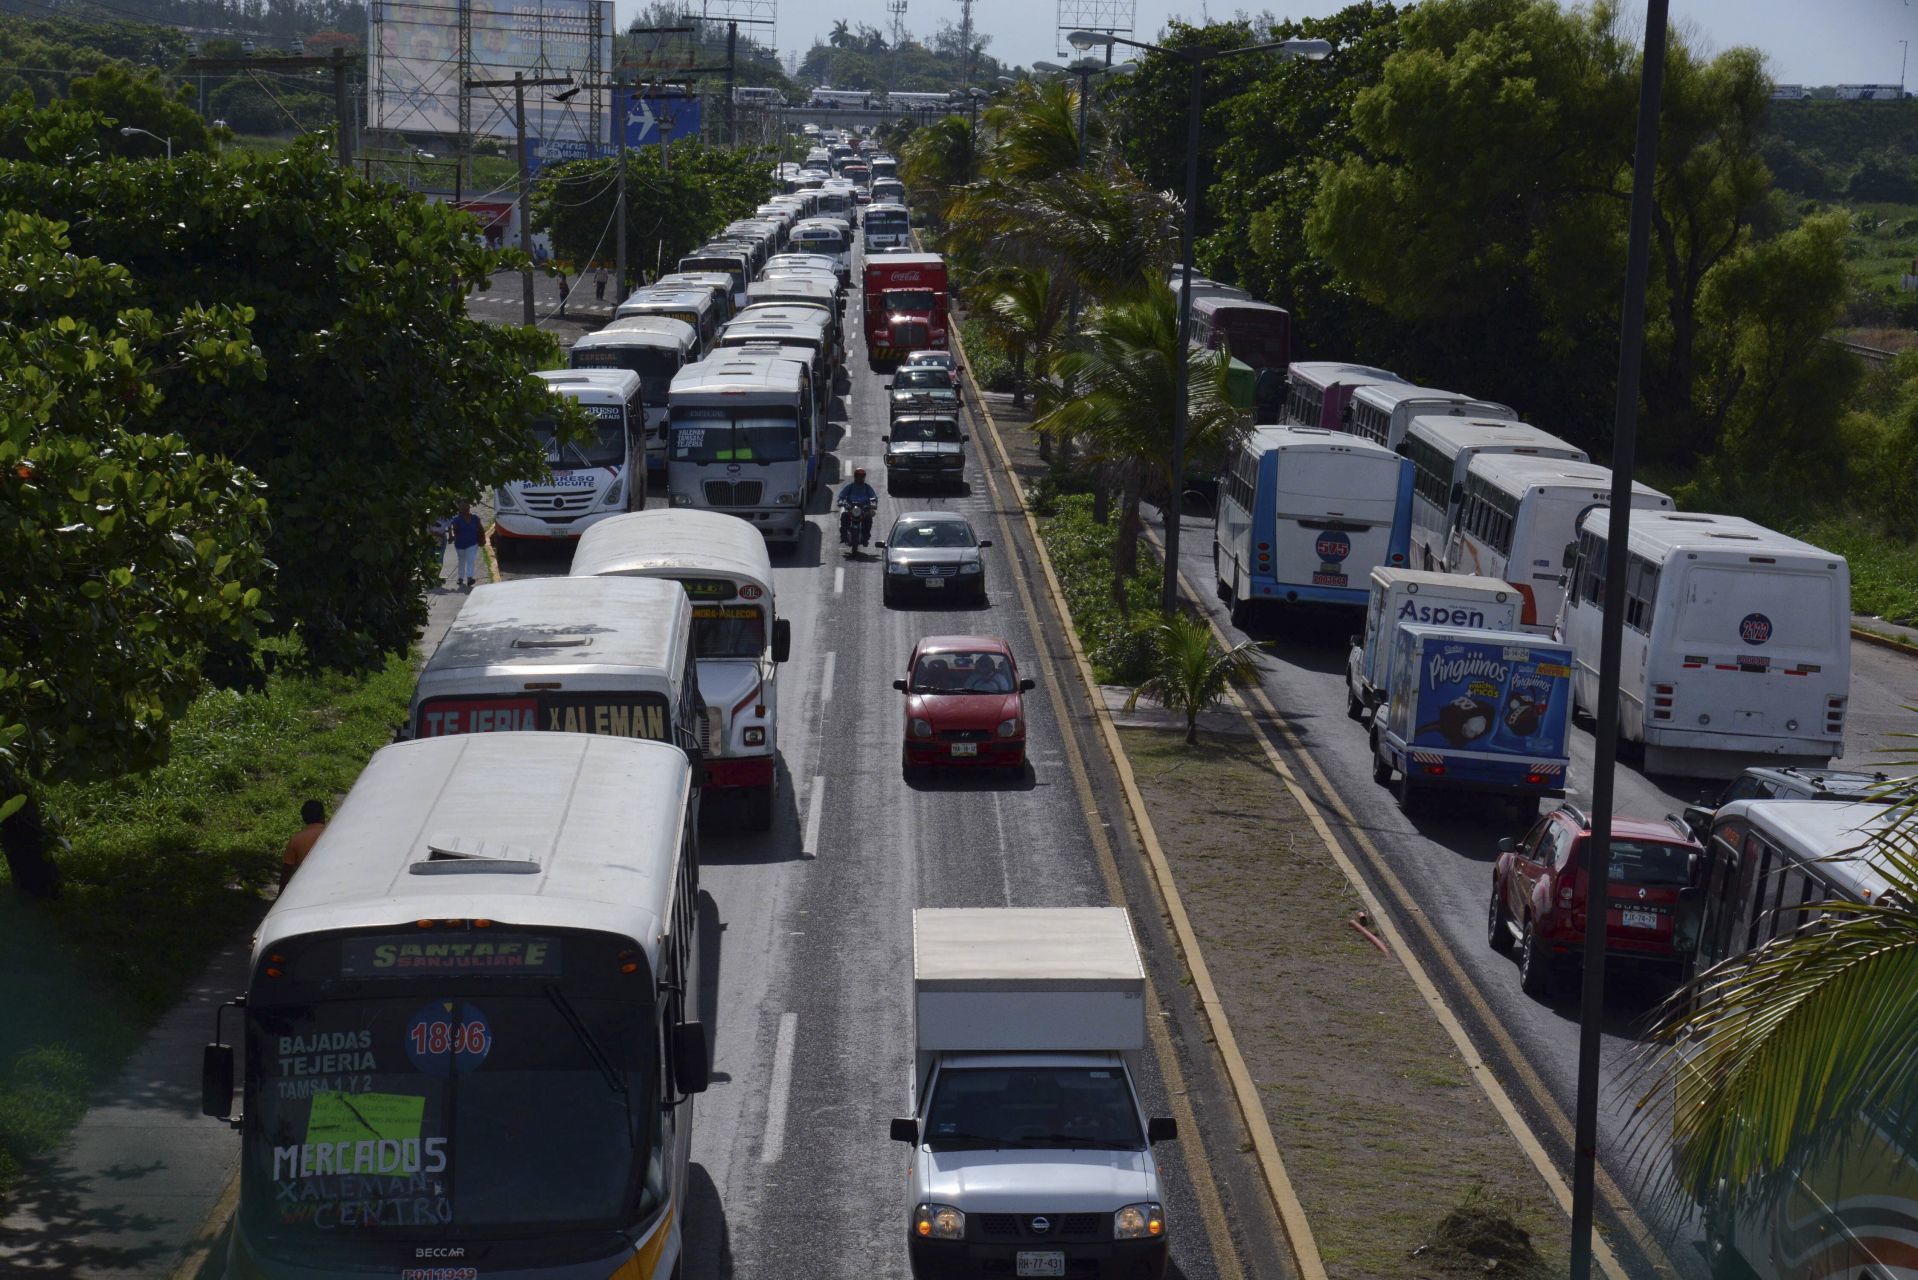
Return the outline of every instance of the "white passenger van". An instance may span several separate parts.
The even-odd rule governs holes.
[[[1620,739],[1643,744],[1647,771],[1706,777],[1733,776],[1760,757],[1767,764],[1824,764],[1843,753],[1843,731],[1849,691],[1851,606],[1848,563],[1843,557],[1734,516],[1646,510],[1631,517],[1619,715]],[[1558,635],[1575,653],[1573,688],[1578,707],[1596,709],[1609,512],[1598,508],[1584,517]]]
[[[806,368],[788,360],[716,353],[711,359],[682,369],[670,391],[671,433],[668,458],[668,488],[672,507],[719,511],[749,521],[767,538],[796,543],[805,527],[805,504],[814,466],[814,398]]]
[[[1564,580],[1583,518],[1591,509],[1609,506],[1613,472],[1595,463],[1512,454],[1482,454],[1473,458],[1467,469],[1464,498],[1448,538],[1441,565],[1446,572],[1500,578],[1512,583],[1523,599],[1521,628],[1550,635],[1556,624],[1565,591]],[[1671,497],[1635,481],[1632,505],[1635,510],[1673,510]]]
[[[706,770],[704,794],[712,801],[738,800],[748,828],[763,832],[771,827],[777,786],[778,735],[777,672],[790,653],[790,622],[777,615],[773,577],[764,539],[746,523],[728,515],[696,510],[659,510],[603,522],[582,539],[571,566],[572,577],[617,576],[657,578],[679,583],[691,601],[693,648],[706,712],[701,734]]]
[[[640,378],[648,472],[663,472],[665,466],[667,398],[671,380],[683,366],[698,359],[698,336],[689,324],[663,316],[633,316],[612,321],[602,330],[579,337],[568,352],[573,369],[627,369]]]
[[[1507,453],[1587,462],[1587,453],[1556,436],[1528,424],[1509,419],[1490,419],[1427,415],[1414,418],[1397,450],[1412,461],[1415,470],[1410,567],[1436,571],[1444,559],[1446,542],[1464,495],[1464,481],[1472,458],[1484,453]]]
[[[1376,444],[1321,427],[1255,426],[1230,455],[1220,482],[1213,551],[1218,594],[1231,605],[1234,623],[1243,626],[1256,603],[1309,603],[1362,607],[1366,602],[1370,572],[1379,567],[1404,568],[1408,543],[1412,476],[1408,461]]]
[[[1460,393],[1399,383],[1380,383],[1357,386],[1343,412],[1341,428],[1357,435],[1398,451],[1413,418],[1421,416],[1464,416],[1485,419],[1514,419],[1518,416],[1510,407],[1494,402],[1474,400]]]
[[[645,409],[641,377],[626,369],[568,369],[535,372],[554,395],[570,398],[594,418],[594,436],[582,442],[561,444],[554,419],[542,419],[533,428],[544,448],[551,479],[511,482],[495,490],[495,535],[513,539],[575,538],[595,521],[616,513],[645,507]]]
[[[408,737],[424,738],[466,733],[531,730],[591,733],[666,741],[698,759],[705,716],[693,651],[691,607],[683,589],[656,581],[566,577],[510,580],[476,587],[418,678],[409,711]]]
[[[585,1280],[615,1275],[664,1280],[682,1271],[694,1098],[710,1083],[711,1038],[699,1020],[703,994],[691,762],[664,743],[556,733],[495,733],[399,743],[377,751],[255,933],[235,1046],[217,1041],[203,1052],[202,1109],[238,1129],[239,1184],[225,1274],[325,1276],[457,1274],[438,1265],[483,1249],[488,1280]],[[236,1080],[243,1080],[238,1118],[232,1115]]]
[[[631,316],[662,316],[686,322],[698,333],[701,353],[709,349],[721,325],[719,306],[708,289],[679,289],[650,286],[633,294],[615,309],[615,319],[622,319]]]
[[[1380,383],[1405,383],[1405,378],[1380,368],[1342,362],[1306,361],[1288,365],[1285,410],[1288,423],[1341,430],[1344,407],[1358,387]]]

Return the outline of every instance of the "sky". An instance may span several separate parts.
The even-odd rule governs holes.
[[[1773,76],[1780,84],[1899,83],[1902,39],[1918,42],[1918,9],[1904,0],[1705,0],[1670,0],[1671,21],[1696,45],[1715,50],[1743,44],[1755,46],[1768,55]],[[990,51],[1002,60],[1023,66],[1037,59],[1058,60],[1055,23],[1058,0],[974,0],[975,28],[991,36]],[[782,56],[824,38],[838,18],[889,30],[886,0],[778,0],[776,37]],[[1268,6],[1231,0],[1137,0],[1135,35],[1150,40],[1173,17],[1199,22],[1207,16],[1227,18],[1241,9],[1262,14]],[[944,20],[959,22],[960,0],[907,0],[906,29],[923,39]],[[1344,7],[1344,0],[1306,0],[1269,9],[1279,17],[1322,16]],[[641,6],[640,0],[617,0],[618,21],[623,28]],[[1918,84],[1918,65],[1906,71],[1907,83]],[[1630,12],[1642,15],[1642,5],[1627,0]]]

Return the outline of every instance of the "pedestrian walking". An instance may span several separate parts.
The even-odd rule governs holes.
[[[603,301],[605,297],[605,292],[608,281],[608,274],[602,265],[596,271],[594,278],[595,298],[599,301]]]
[[[568,280],[563,270],[557,273],[559,296],[559,302],[558,315],[566,316],[566,305],[568,294]]]
[[[307,857],[326,825],[325,807],[320,800],[307,800],[302,804],[301,813],[302,826],[288,841],[284,849],[279,883],[282,891]]]
[[[476,584],[476,566],[480,549],[485,539],[485,531],[482,522],[472,511],[470,502],[461,502],[459,514],[452,519],[449,535],[458,556],[458,586],[468,589]]]

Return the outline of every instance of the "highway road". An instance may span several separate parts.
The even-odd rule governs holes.
[[[741,834],[711,814],[702,837],[705,948],[717,979],[707,1021],[716,1028],[716,1084],[697,1104],[687,1278],[905,1275],[905,1147],[888,1141],[887,1119],[905,1112],[912,1054],[910,917],[915,906],[1131,906],[1163,1017],[1144,1090],[1149,1112],[1181,1119],[1182,1140],[1156,1148],[1167,1173],[1174,1275],[1197,1278],[1290,1275],[1265,1196],[1240,1142],[1235,1111],[1219,1079],[1122,821],[1109,826],[1096,815],[1121,811],[1100,750],[1089,734],[1090,718],[1056,621],[1037,628],[1015,580],[1042,581],[1004,480],[986,484],[976,435],[968,459],[969,489],[956,494],[887,494],[882,476],[883,377],[869,372],[856,346],[844,392],[830,417],[824,478],[836,482],[864,463],[883,493],[877,534],[903,509],[962,510],[994,548],[987,552],[990,601],[984,608],[884,608],[878,555],[843,556],[823,486],[800,548],[774,554],[777,609],[793,623],[792,659],[779,673],[781,791],[773,833]],[[1003,635],[1039,689],[1026,696],[1032,763],[1021,779],[901,779],[902,708],[891,686],[918,637],[959,631]],[[511,547],[500,568],[507,577],[566,572],[569,550]]]
[[[1346,717],[1344,664],[1357,613],[1270,614],[1236,630],[1213,591],[1211,519],[1187,518],[1181,527],[1181,569],[1195,596],[1229,636],[1269,642],[1263,691],[1331,788],[1314,786],[1330,811],[1347,819],[1333,824],[1382,899],[1395,907],[1402,933],[1418,944],[1424,962],[1562,1169],[1570,1171],[1580,1015],[1575,983],[1545,1003],[1520,992],[1516,960],[1488,947],[1486,919],[1498,838],[1520,832],[1478,797],[1434,798],[1414,821],[1371,778],[1372,759],[1366,729]],[[1655,979],[1619,973],[1608,983],[1599,1138],[1601,1164],[1623,1197],[1640,1187],[1642,1171],[1624,1162],[1624,1120],[1635,1097],[1626,1076],[1644,1019],[1668,988]],[[1896,744],[1892,735],[1918,728],[1903,707],[1918,681],[1918,662],[1883,648],[1854,640],[1850,709],[1843,764],[1862,767]],[[1647,1206],[1643,1214],[1657,1242],[1648,1250],[1614,1229],[1609,1235],[1633,1275],[1653,1274],[1662,1252],[1679,1276],[1706,1278],[1696,1220],[1672,1218]],[[1617,814],[1652,819],[1675,813],[1723,784],[1652,776],[1622,761],[1615,776]],[[1572,801],[1589,806],[1595,749],[1589,724],[1573,730]],[[1386,883],[1387,870],[1408,892],[1398,900]]]

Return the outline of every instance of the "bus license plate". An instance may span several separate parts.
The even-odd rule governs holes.
[[[1627,909],[1622,912],[1622,922],[1625,928],[1654,929],[1658,927],[1658,914],[1654,912]]]
[[[973,743],[962,742],[951,744],[952,756],[977,756],[977,744]]]
[[[1019,1251],[1016,1256],[1016,1275],[1022,1277],[1061,1277],[1065,1275],[1065,1254],[1061,1251],[1036,1252],[1032,1251]]]

